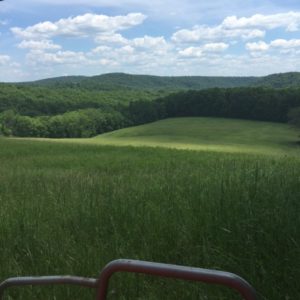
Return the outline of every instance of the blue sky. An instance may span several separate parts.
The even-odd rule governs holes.
[[[149,1],[133,0],[6,0],[0,3],[0,81],[24,81],[66,75],[94,75],[112,72],[124,72],[136,74],[173,75],[259,76],[275,73],[291,71],[300,71],[300,0],[252,0],[248,1],[236,0],[216,0],[212,1],[192,0],[155,0]]]

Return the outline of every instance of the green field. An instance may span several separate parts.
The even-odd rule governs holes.
[[[106,263],[117,258],[130,258],[225,270],[239,274],[255,286],[263,300],[299,300],[300,296],[298,280],[300,276],[300,200],[300,157],[298,153],[297,134],[286,125],[248,121],[200,118],[172,119],[132,128],[120,130],[91,139],[50,141],[0,138],[0,280],[11,276],[68,274],[95,277]],[[108,299],[221,299],[226,300],[241,299],[227,289],[170,280],[161,280],[134,275],[118,275],[113,278]],[[5,299],[91,299],[93,293],[75,288],[32,288],[12,289]],[[200,151],[124,146],[128,144],[186,148]]]
[[[142,146],[161,147],[181,149],[224,152],[274,155],[298,155],[300,152],[298,133],[287,124],[241,120],[233,119],[189,117],[191,118],[181,118],[167,119],[144,125],[122,129],[108,133],[103,134],[93,138],[87,139],[65,139],[64,141],[69,142],[90,143],[94,144],[124,146]]]

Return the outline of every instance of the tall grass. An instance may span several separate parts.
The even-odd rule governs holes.
[[[13,276],[67,274],[95,277],[106,263],[117,258],[129,258],[225,270],[241,275],[256,287],[262,299],[275,300],[300,300],[299,280],[300,276],[300,159],[287,157],[275,157],[145,148],[115,147],[91,145],[79,145],[0,139],[0,280]],[[234,293],[223,288],[208,287],[204,285],[122,274],[114,276],[110,289],[109,299],[239,299]],[[7,295],[6,299],[92,299],[93,292],[71,288],[14,288]]]

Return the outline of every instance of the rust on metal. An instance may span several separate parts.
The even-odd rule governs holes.
[[[227,272],[221,271],[190,267],[167,264],[143,261],[135,260],[119,259],[111,262],[106,265],[101,272],[98,279],[69,276],[54,276],[32,277],[22,277],[10,278],[0,283],[0,300],[1,300],[5,290],[10,287],[32,285],[74,285],[96,289],[97,293],[96,300],[105,300],[107,293],[110,279],[113,274],[119,272],[139,273],[163,277],[180,279],[184,280],[204,282],[204,283],[222,285],[234,289],[246,300],[258,300],[257,295],[254,289],[247,281],[235,274]]]

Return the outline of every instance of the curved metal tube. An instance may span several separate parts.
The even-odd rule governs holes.
[[[258,300],[257,295],[253,287],[246,281],[242,278],[232,273],[214,270],[173,265],[167,264],[133,260],[120,259],[113,261],[106,265],[102,271],[98,280],[98,285],[97,300],[102,300],[106,299],[109,280],[112,275],[117,272],[127,272],[140,273],[164,277],[195,281],[199,281],[212,284],[217,284],[229,287],[238,291],[245,300]]]
[[[126,272],[147,274],[164,277],[180,279],[192,281],[198,281],[211,284],[217,284],[229,287],[238,291],[245,300],[256,300],[258,299],[254,288],[246,281],[242,278],[232,273],[214,270],[158,263],[134,260],[119,259],[108,263],[101,272],[98,279],[69,276],[54,276],[32,277],[22,277],[10,278],[0,283],[0,300],[1,300],[5,289],[16,286],[37,285],[54,285],[58,284],[62,285],[66,284],[70,285],[74,285],[97,289],[97,295],[96,300],[105,300],[108,290],[109,280],[114,273],[119,272]]]

